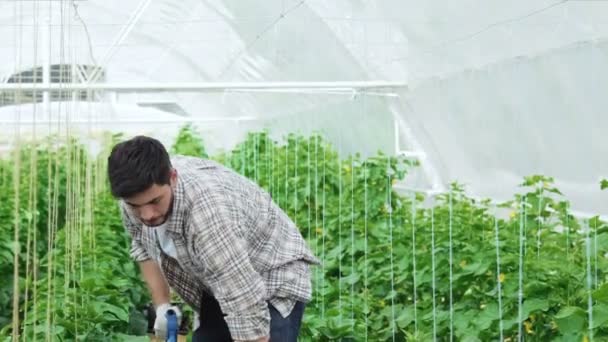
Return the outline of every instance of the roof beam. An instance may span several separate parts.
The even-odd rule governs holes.
[[[133,12],[126,23],[116,37],[114,41],[100,62],[99,68],[94,68],[92,74],[88,78],[87,83],[94,83],[98,81],[101,76],[101,70],[105,69],[105,68],[111,59],[116,53],[120,49],[121,45],[129,35],[137,23],[140,19],[143,13],[151,3],[151,0],[142,0],[138,5],[138,6]]]
[[[309,90],[313,89],[351,92],[362,91],[372,89],[378,90],[385,89],[407,89],[407,83],[401,82],[379,81],[341,81],[337,82],[133,82],[84,84],[80,83],[54,83],[50,84],[30,83],[0,83],[0,91],[60,91],[101,91],[131,93],[136,92],[213,92],[219,93],[231,90],[252,90],[281,91],[286,89],[297,90]]]

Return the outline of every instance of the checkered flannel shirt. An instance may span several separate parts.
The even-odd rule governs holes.
[[[160,258],[161,268],[170,287],[188,304],[199,312],[203,295],[213,295],[219,302],[233,339],[238,340],[250,340],[269,335],[270,319],[268,303],[272,304],[284,317],[289,315],[297,301],[308,302],[311,297],[311,283],[309,265],[320,263],[312,254],[294,223],[272,200],[268,193],[246,178],[214,162],[190,157],[177,156],[171,159],[173,166],[177,171],[177,182],[174,192],[173,210],[167,221],[166,234],[173,239],[176,248],[177,260],[165,254],[160,247],[152,228],[143,225],[131,211],[127,203],[120,202],[123,221],[132,238],[131,256],[138,262]]]

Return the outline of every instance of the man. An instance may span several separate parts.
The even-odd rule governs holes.
[[[296,341],[305,306],[311,297],[311,285],[309,265],[319,263],[310,251],[294,223],[272,200],[269,195],[253,182],[214,162],[191,157],[170,157],[161,143],[153,138],[139,136],[115,145],[108,159],[108,174],[113,196],[119,199],[124,224],[132,238],[131,256],[138,262],[156,309],[155,332],[161,339],[166,333],[165,313],[170,309],[180,311],[170,305],[169,286],[200,315],[200,326],[194,332],[193,341]]]

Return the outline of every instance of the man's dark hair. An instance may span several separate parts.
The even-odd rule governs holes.
[[[169,155],[162,143],[153,138],[142,136],[137,136],[129,140],[119,143],[114,146],[108,159],[108,174],[112,195],[117,198],[127,198],[146,190],[154,184],[163,185],[170,183],[170,172],[172,168]]]

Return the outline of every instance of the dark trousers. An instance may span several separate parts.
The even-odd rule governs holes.
[[[213,296],[205,296],[201,306],[202,310],[199,314],[200,326],[193,334],[192,342],[232,342],[229,330],[218,302]],[[269,303],[270,314],[271,318],[270,337],[271,342],[296,342],[299,333],[301,322],[306,304],[298,301],[289,316],[285,318]]]

